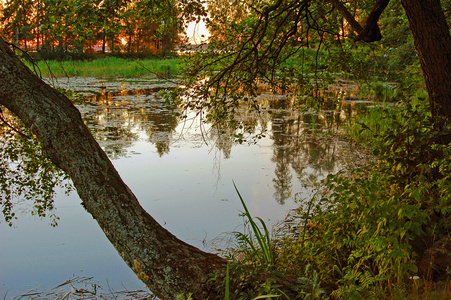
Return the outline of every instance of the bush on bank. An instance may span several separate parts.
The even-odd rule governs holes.
[[[371,143],[373,152],[378,158],[377,162],[348,173],[342,172],[330,176],[318,186],[315,194],[299,211],[299,225],[294,232],[290,231],[281,239],[271,241],[272,245],[266,248],[273,250],[274,263],[264,264],[260,258],[263,253],[258,246],[252,247],[240,237],[237,248],[229,253],[232,262],[227,282],[229,299],[248,299],[259,296],[273,297],[277,296],[283,299],[324,299],[328,298],[347,299],[409,299],[413,297],[433,297],[437,299],[445,299],[451,295],[449,289],[433,293],[427,291],[433,281],[448,282],[451,264],[439,267],[427,253],[439,241],[449,237],[451,226],[451,125],[449,121],[432,118],[425,105],[402,104],[388,109],[382,122],[387,122],[386,129],[373,136]],[[251,240],[255,234],[250,230],[247,239]]]

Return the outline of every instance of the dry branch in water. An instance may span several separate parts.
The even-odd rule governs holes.
[[[157,299],[148,289],[132,290],[127,290],[125,286],[122,291],[117,291],[111,288],[107,283],[107,287],[103,287],[92,277],[78,276],[67,280],[53,288],[46,290],[39,290],[39,287],[34,288],[20,295],[10,298],[12,300],[17,300],[25,298],[30,299],[56,299],[60,300],[67,299],[88,300],[93,299]]]

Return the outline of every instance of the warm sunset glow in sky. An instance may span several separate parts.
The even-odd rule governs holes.
[[[209,36],[209,33],[203,21],[201,21],[198,23],[193,22],[189,24],[187,30],[186,29],[186,34],[188,38],[190,43],[195,44],[200,44],[207,41]],[[6,2],[6,0],[0,0],[0,4],[2,4]],[[1,12],[0,10],[0,14],[1,16]]]

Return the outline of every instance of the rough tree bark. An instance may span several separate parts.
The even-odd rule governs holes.
[[[424,76],[429,98],[432,114],[446,119],[451,121],[451,37],[450,30],[441,6],[440,0],[402,0],[401,2],[406,13],[413,35],[416,48]]]
[[[6,43],[0,39],[0,103],[16,115],[35,134],[42,144],[49,158],[70,176],[86,210],[93,216],[125,262],[138,273],[144,272],[140,276],[153,293],[163,299],[174,299],[181,293],[193,293],[194,299],[215,299],[214,289],[208,281],[210,273],[222,270],[225,260],[213,254],[206,253],[181,241],[159,225],[140,205],[137,199],[122,180],[106,155],[94,139],[83,122],[79,112],[66,97],[46,84],[22,64]],[[138,272],[136,264],[141,268]]]

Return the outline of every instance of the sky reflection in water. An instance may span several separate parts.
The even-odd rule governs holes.
[[[260,217],[271,225],[283,220],[289,210],[296,207],[295,199],[307,197],[309,191],[303,190],[299,178],[315,177],[320,178],[339,169],[340,161],[336,158],[349,159],[351,151],[341,143],[330,139],[320,141],[311,135],[312,123],[315,128],[333,126],[334,114],[326,111],[323,115],[300,114],[291,110],[291,102],[284,97],[264,95],[261,100],[265,112],[260,118],[243,111],[243,121],[255,125],[255,130],[268,129],[266,137],[253,144],[236,144],[229,135],[221,135],[206,125],[201,130],[198,120],[181,122],[176,115],[177,110],[166,106],[156,92],[161,89],[170,87],[169,83],[152,80],[140,80],[125,82],[88,78],[73,78],[69,80],[60,80],[57,84],[84,94],[91,100],[79,107],[86,124],[113,162],[119,173],[135,194],[144,208],[162,225],[181,239],[199,248],[209,250],[223,247],[230,238],[226,233],[240,229],[243,222],[239,214],[242,210],[232,182],[236,183],[252,215]],[[93,276],[105,289],[108,285],[114,290],[143,288],[143,285],[121,259],[90,215],[81,207],[79,199],[75,192],[69,196],[61,195],[56,198],[57,215],[61,218],[58,228],[51,228],[46,220],[39,220],[25,214],[15,222],[16,228],[8,228],[3,221],[0,225],[1,242],[0,246],[0,298],[8,291],[8,298],[39,286],[43,289],[51,288],[75,276]]]

